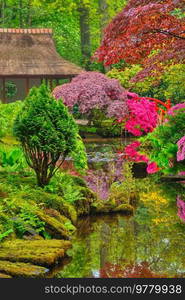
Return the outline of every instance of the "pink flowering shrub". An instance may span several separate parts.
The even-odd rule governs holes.
[[[160,170],[155,162],[150,162],[152,163],[148,163],[147,169],[147,173],[150,174],[152,174],[158,172]]]
[[[178,111],[180,109],[184,109],[185,111],[185,103],[179,103],[169,109],[167,113],[169,115],[174,115],[176,111]]]
[[[177,156],[177,161],[181,161],[185,159],[185,136],[183,136],[177,143],[178,147]]]
[[[53,91],[53,94],[56,99],[62,98],[65,105],[71,110],[75,104],[77,104],[81,113],[89,114],[92,109],[105,109],[106,112],[108,108],[110,117],[112,115],[111,108],[114,100],[117,108],[120,106],[119,110],[121,110],[120,113],[124,115],[124,111],[128,107],[123,103],[127,100],[126,92],[120,84],[118,80],[114,79],[110,79],[103,74],[99,72],[83,72],[71,80],[71,83],[64,84],[55,88]]]
[[[153,130],[156,126],[157,125],[158,115],[156,111],[156,104],[144,98],[140,100],[136,100],[135,98],[127,99],[127,103],[129,112],[129,117],[127,121],[125,126],[126,130],[136,136],[140,136],[144,133],[143,132],[147,133],[153,131]]]
[[[148,162],[148,158],[146,156],[142,155],[137,152],[137,148],[142,144],[138,141],[136,141],[130,144],[125,147],[125,153],[126,157],[130,159],[131,161],[138,162]]]
[[[181,197],[179,196],[178,195],[177,200],[178,213],[177,213],[180,219],[185,222],[185,202],[179,198]]]
[[[125,156],[126,158],[131,160],[133,162],[143,162],[147,163],[147,169],[146,169],[148,174],[152,174],[158,172],[160,170],[156,163],[154,162],[150,162],[148,157],[139,153],[137,149],[141,144],[139,141],[136,141],[130,144],[125,147],[125,152],[124,150]]]

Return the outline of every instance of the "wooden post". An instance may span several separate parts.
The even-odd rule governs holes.
[[[3,90],[2,89],[3,97],[3,103],[6,103],[6,88],[5,84],[6,82],[5,77],[2,78]]]
[[[26,78],[26,97],[28,95],[29,91],[29,78]]]

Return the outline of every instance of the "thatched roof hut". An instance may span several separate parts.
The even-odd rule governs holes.
[[[2,100],[6,103],[6,81],[10,80],[18,83],[24,92],[20,93],[15,97],[19,98],[25,96],[31,86],[40,84],[43,79],[49,80],[52,87],[54,78],[56,83],[60,79],[70,79],[80,73],[82,69],[76,65],[64,59],[57,53],[52,36],[52,29],[10,29],[0,28],[0,74],[1,96]],[[24,83],[20,82],[21,78]]]

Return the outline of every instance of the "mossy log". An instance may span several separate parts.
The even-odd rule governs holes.
[[[62,238],[69,239],[69,233],[66,229],[64,224],[59,221],[54,217],[52,217],[44,213],[44,212],[40,210],[36,212],[36,213],[39,218],[46,223],[45,227],[46,229],[53,237],[58,238]]]
[[[28,241],[12,240],[14,241],[5,242],[1,244],[0,249],[0,260],[7,260],[13,262],[21,262],[30,263],[43,266],[50,266],[55,264],[62,259],[65,255],[66,250],[71,246],[71,243],[67,241],[49,240],[45,240],[39,241],[41,240]]]
[[[27,248],[23,249],[19,249],[13,248],[15,249],[0,248],[0,260],[8,260],[12,262],[29,262],[38,265],[48,266],[52,265],[56,263],[62,258],[63,258],[65,254],[63,249],[49,248],[44,248],[40,249],[39,247],[36,251],[36,248],[30,249]]]
[[[17,239],[15,240],[10,241],[12,240],[7,241],[2,244],[3,249],[7,248],[8,249],[16,249],[16,248],[21,249],[32,248],[30,249],[39,248],[55,248],[62,249],[66,250],[70,248],[72,244],[71,243],[70,241],[62,240],[25,240]],[[1,246],[0,248],[1,250]]]
[[[26,263],[18,262],[14,263],[9,261],[0,261],[0,272],[4,272],[5,274],[2,274],[2,278],[11,278],[11,276],[20,277],[44,277],[49,270],[47,268],[30,264],[31,263]],[[6,277],[4,276],[8,276],[9,277]]]
[[[0,278],[12,278],[12,276],[6,274],[0,273]]]

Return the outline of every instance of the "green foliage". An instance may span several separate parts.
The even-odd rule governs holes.
[[[122,71],[116,68],[113,69],[106,73],[107,76],[113,79],[115,79],[119,80],[121,84],[125,89],[129,89],[132,85],[131,85],[130,81],[142,68],[138,65],[134,65],[127,67]]]
[[[35,212],[28,210],[30,209],[22,208],[21,208],[20,212],[17,218],[14,219],[14,228],[16,233],[18,237],[23,237],[23,235],[27,232],[35,232],[42,235],[45,235],[45,223],[38,218],[34,213]]]
[[[67,108],[63,104],[61,100],[57,101],[52,97],[48,88],[48,87],[43,84],[38,88],[32,88],[24,103],[24,105],[21,111],[15,121],[14,128],[14,133],[22,145],[28,165],[36,172],[38,185],[43,186],[47,185],[52,177],[62,164],[65,159],[70,154],[74,159],[75,166],[79,169],[86,169],[86,157],[84,145],[78,133],[78,128],[73,118],[69,113]]]
[[[16,102],[5,104],[0,103],[0,137],[6,136],[8,135],[12,135],[13,124],[16,117],[18,113],[21,109],[23,105],[23,102],[21,101],[16,101]]]
[[[5,238],[10,235],[13,231],[14,230],[10,229],[2,233],[0,233],[0,242]]]
[[[17,147],[8,148],[1,146],[0,149],[0,166],[4,169],[11,171],[23,171],[23,169],[27,167],[27,163],[26,163],[24,155],[21,149]]]
[[[145,152],[150,159],[152,161],[156,162],[159,167],[160,167],[162,172],[167,173],[172,173],[176,174],[180,171],[184,171],[184,162],[177,162],[176,157],[178,147],[176,143],[182,136],[185,131],[185,116],[184,109],[182,109],[173,116],[168,117],[169,121],[161,125],[157,126],[155,130],[144,137],[140,138],[140,140],[143,146],[142,146]]]
[[[118,79],[123,87],[127,89],[131,89],[134,93],[135,92],[141,96],[144,96],[156,98],[166,101],[164,100],[170,99],[173,104],[185,101],[185,88],[184,84],[185,78],[185,64],[177,64],[166,67],[164,74],[159,78],[152,77],[148,77],[143,81],[134,83],[130,80],[139,72],[143,69],[138,65],[134,65],[127,67],[122,71],[117,69],[113,69],[107,73],[107,77]]]
[[[45,191],[49,192],[54,193],[61,196],[64,200],[66,202],[70,204],[74,204],[75,201],[79,201],[84,199],[83,191],[83,187],[86,186],[85,182],[80,178],[63,173],[58,172],[48,186],[45,187]]]

